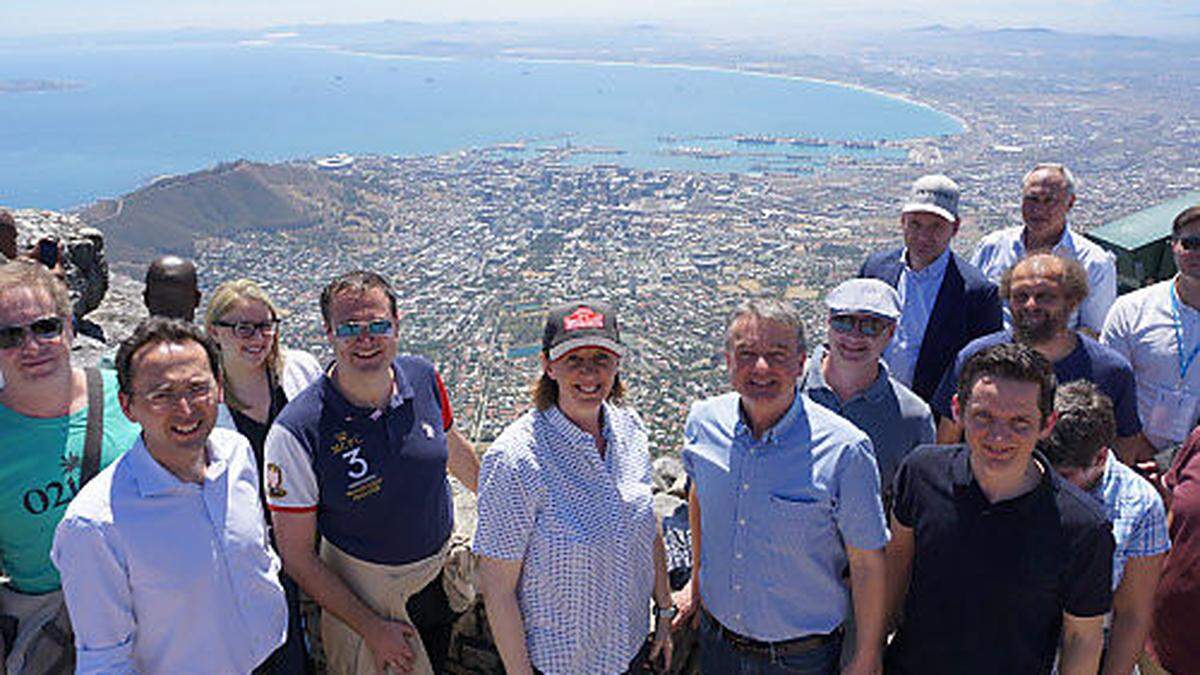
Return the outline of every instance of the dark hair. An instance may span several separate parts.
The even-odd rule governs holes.
[[[320,295],[320,308],[323,321],[326,327],[330,327],[330,318],[329,311],[334,297],[345,292],[364,293],[372,289],[379,289],[383,291],[388,300],[391,313],[393,317],[397,314],[397,297],[389,282],[380,274],[364,270],[354,270],[340,275],[327,284]]]
[[[1045,274],[1047,266],[1056,263],[1061,264],[1061,271],[1057,280],[1064,292],[1065,299],[1073,309],[1078,307],[1089,295],[1090,290],[1087,272],[1077,260],[1043,252],[1036,252],[1025,256],[1002,273],[999,288],[1000,297],[1007,302],[1010,296],[1012,280],[1016,269],[1022,266],[1029,266],[1035,274]]]
[[[133,366],[133,358],[143,347],[164,343],[184,343],[192,340],[204,348],[214,378],[220,383],[220,357],[217,345],[197,326],[184,320],[159,317],[151,317],[142,321],[131,335],[121,342],[116,355],[115,363],[120,391],[128,395],[132,394]]]
[[[559,392],[557,383],[543,371],[532,387],[531,392],[535,407],[540,411],[546,410],[556,405],[558,401]],[[625,389],[620,377],[620,373],[615,373],[613,385],[606,400],[614,404],[619,405],[624,401]]]
[[[957,393],[960,409],[964,409],[970,399],[971,392],[975,384],[983,377],[1000,378],[1033,383],[1039,385],[1038,407],[1043,421],[1051,415],[1053,409],[1056,380],[1051,363],[1042,355],[1031,347],[1015,343],[1003,343],[986,348],[971,356],[963,366],[957,382]]]
[[[1056,393],[1054,409],[1058,416],[1054,427],[1049,437],[1039,442],[1039,447],[1046,455],[1052,465],[1076,468],[1086,468],[1092,465],[1097,455],[1102,449],[1111,446],[1116,436],[1116,422],[1112,401],[1098,389],[1094,383],[1086,380],[1076,380],[1060,387]]]

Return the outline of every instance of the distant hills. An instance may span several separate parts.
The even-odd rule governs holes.
[[[333,181],[306,163],[264,164],[239,161],[219,165],[211,169],[181,176],[165,177],[118,199],[99,201],[79,214],[88,223],[106,231],[109,255],[113,260],[139,264],[165,252],[192,257],[196,238],[206,236],[220,236],[250,229],[277,230],[305,227],[316,223],[336,200],[335,191],[341,191]]]

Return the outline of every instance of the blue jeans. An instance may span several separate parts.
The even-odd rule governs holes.
[[[699,635],[700,659],[700,672],[705,675],[838,675],[842,639],[840,633],[827,643],[803,653],[785,655],[739,650],[721,637],[717,623],[702,611]]]

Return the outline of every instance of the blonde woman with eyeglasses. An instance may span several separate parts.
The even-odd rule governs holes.
[[[247,278],[224,282],[212,294],[205,313],[206,331],[218,345],[221,353],[221,373],[225,400],[219,407],[217,425],[237,430],[249,440],[253,449],[260,476],[264,475],[264,444],[270,426],[286,404],[321,375],[320,364],[314,356],[304,351],[282,349],[280,343],[280,319],[277,307],[259,285]],[[305,647],[300,619],[298,589],[292,580],[281,572],[281,578],[288,600],[289,624],[287,641],[255,672],[268,673],[312,673],[312,666]],[[267,476],[266,485],[273,485],[271,476]]]

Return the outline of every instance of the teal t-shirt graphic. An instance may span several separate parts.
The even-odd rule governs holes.
[[[57,590],[60,586],[59,574],[48,558],[55,529],[70,501],[78,491],[87,423],[87,407],[66,416],[54,418],[30,418],[0,404],[0,507],[5,515],[0,521],[0,562],[12,588],[20,592],[38,594]],[[104,408],[101,468],[108,465],[133,445],[141,429],[125,417],[119,406],[117,378],[114,371],[106,370],[102,372],[104,387]]]

